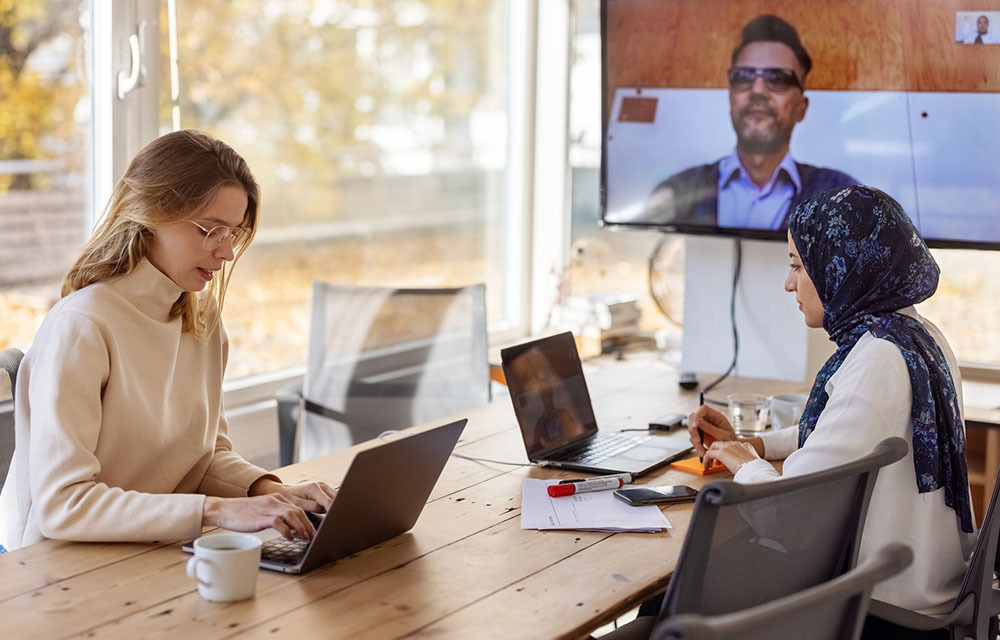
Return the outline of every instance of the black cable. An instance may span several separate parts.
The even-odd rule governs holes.
[[[739,340],[735,310],[736,297],[741,268],[742,253],[741,244],[741,240],[737,238],[735,241],[735,259],[730,306],[731,322],[733,337],[733,359],[728,369],[718,378],[702,389],[702,394],[706,394],[726,378],[735,368],[737,361],[739,349]],[[717,401],[705,398],[705,401],[715,404],[724,404]]]

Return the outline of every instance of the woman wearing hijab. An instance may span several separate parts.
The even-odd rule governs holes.
[[[788,242],[791,265],[784,289],[794,293],[808,327],[824,328],[838,348],[818,373],[799,425],[747,439],[738,439],[726,416],[704,405],[689,418],[691,441],[708,466],[716,458],[734,472],[736,482],[749,483],[774,480],[782,476],[767,460],[785,459],[782,475],[793,476],[823,470],[864,456],[882,439],[897,435],[911,444],[908,456],[879,472],[866,521],[859,560],[891,541],[912,546],[916,559],[905,572],[875,587],[873,598],[923,613],[946,613],[958,591],[975,541],[965,456],[966,452],[957,360],[939,329],[916,312],[913,305],[929,298],[938,287],[939,268],[898,202],[876,188],[853,186],[824,192],[801,204],[789,218]],[[914,632],[869,618],[863,638],[948,638],[948,631]]]

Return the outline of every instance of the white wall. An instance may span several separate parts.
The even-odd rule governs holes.
[[[822,330],[811,330],[806,327],[793,296],[782,288],[788,271],[788,247],[782,242],[741,240],[743,255],[736,300],[736,320],[739,333],[739,354],[733,375],[783,380],[810,381],[834,348]],[[735,254],[733,238],[690,237],[686,239],[685,264],[684,329],[682,343],[682,371],[722,373],[729,367],[733,356],[732,327],[730,319],[730,302]],[[699,379],[703,386],[711,379]]]

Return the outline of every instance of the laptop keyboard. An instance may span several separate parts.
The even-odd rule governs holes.
[[[592,438],[571,449],[550,457],[553,460],[586,464],[592,464],[618,454],[649,439],[649,436],[632,436],[609,432],[599,432]]]
[[[287,540],[284,538],[278,537],[267,541],[262,545],[261,552],[261,559],[281,564],[292,565],[298,564],[304,555],[309,545],[309,541],[297,539],[295,540]]]

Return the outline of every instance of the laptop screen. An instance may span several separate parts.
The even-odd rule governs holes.
[[[568,332],[503,349],[501,353],[504,372],[529,459],[562,447],[582,436],[596,434],[597,427],[580,360],[572,334]]]

